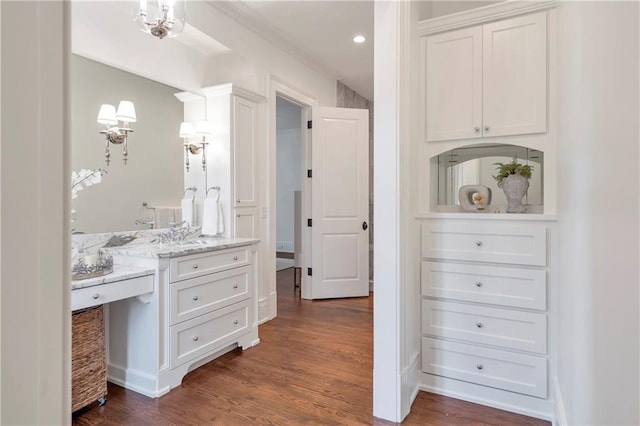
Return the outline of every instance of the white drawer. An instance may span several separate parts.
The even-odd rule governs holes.
[[[459,260],[542,266],[546,265],[546,228],[545,224],[519,223],[491,223],[475,221],[427,221],[422,224],[422,257],[437,259]]]
[[[171,315],[171,325],[184,321],[249,298],[250,280],[250,267],[243,267],[178,282],[170,285]]]
[[[546,310],[546,271],[538,270],[478,265],[469,265],[422,261],[421,272],[422,296],[442,298],[523,308]]]
[[[471,342],[545,354],[547,349],[546,315],[542,313],[523,312],[507,309],[470,305],[466,304],[423,299],[422,304],[422,333],[430,336],[454,338]]]
[[[171,351],[171,369],[201,357],[209,352],[220,349],[229,344],[248,331],[251,322],[249,306],[249,301],[247,300],[184,322],[170,327]]]
[[[546,358],[515,353],[472,345],[449,342],[423,337],[422,342],[422,371],[428,373],[511,391],[542,398],[547,398],[547,365]]]
[[[95,286],[78,289],[71,292],[72,304],[72,310],[80,309],[98,305],[136,296],[153,292],[154,288],[153,275],[146,276],[128,279]]]
[[[224,270],[247,265],[250,263],[250,246],[236,248],[182,257],[174,258],[170,260],[170,282],[174,282],[204,275]]]

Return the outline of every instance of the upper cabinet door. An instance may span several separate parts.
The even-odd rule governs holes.
[[[426,38],[426,95],[426,136],[428,141],[463,139],[481,137],[482,115],[482,27],[474,27],[432,36]]]
[[[545,12],[483,25],[483,133],[485,137],[546,132],[547,68],[547,16]]]
[[[234,196],[233,201],[234,207],[248,207],[257,205],[257,185],[256,181],[257,177],[257,131],[258,121],[257,104],[253,102],[237,96],[232,96],[232,105],[233,133],[232,138],[233,160],[233,178]]]

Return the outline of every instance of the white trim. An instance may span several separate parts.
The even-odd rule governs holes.
[[[200,101],[207,99],[203,96],[191,93],[192,92],[180,92],[174,94],[175,97],[182,102],[195,101],[193,100]]]
[[[222,95],[234,95],[242,97],[253,102],[260,103],[264,102],[266,98],[256,93],[243,88],[235,84],[231,83],[224,84],[205,87],[201,89],[201,92],[207,97],[217,96]]]
[[[549,9],[556,6],[557,0],[541,0],[537,1],[525,0],[510,0],[490,5],[422,21],[418,22],[418,35],[423,36],[452,30],[468,26],[479,25],[487,22],[499,20],[518,15]]]
[[[412,405],[414,402],[420,390],[419,381],[420,383],[420,351],[417,351],[411,358],[409,365],[402,371],[402,380],[403,386],[402,390],[404,394],[402,400],[404,405],[403,410],[408,414]]]
[[[552,381],[553,385],[554,412],[553,425],[556,426],[563,426],[568,425],[565,408],[561,391],[560,385],[557,377],[554,377]]]

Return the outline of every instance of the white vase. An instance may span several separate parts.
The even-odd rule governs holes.
[[[522,213],[525,211],[525,207],[522,202],[522,200],[528,189],[529,185],[529,181],[521,175],[515,174],[510,175],[502,181],[502,187],[507,200],[507,207],[506,211],[509,213]]]

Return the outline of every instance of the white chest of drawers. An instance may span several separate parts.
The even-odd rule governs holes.
[[[421,377],[423,389],[479,403],[539,417],[550,418],[552,409],[549,390],[550,347],[549,288],[552,224],[541,221],[473,219],[429,219],[421,222],[421,336]]]
[[[246,349],[259,343],[257,321],[256,240],[239,243],[229,240],[233,246],[195,254],[167,257],[121,255],[117,257],[118,262],[155,268],[155,291],[146,305],[132,299],[111,304],[109,311],[108,376],[110,381],[151,397],[161,396],[182,383],[183,377],[190,371],[237,347]]]

